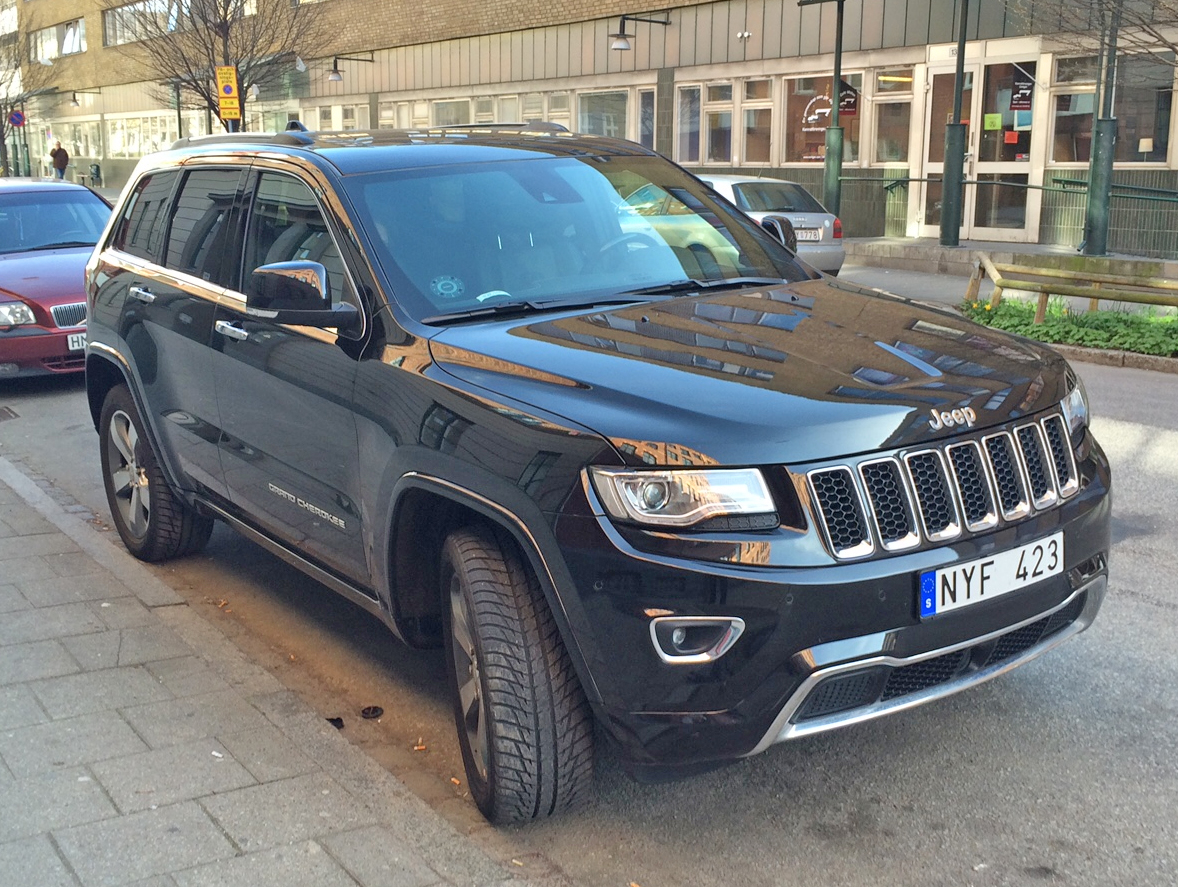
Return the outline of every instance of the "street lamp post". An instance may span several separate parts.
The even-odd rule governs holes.
[[[834,0],[837,4],[834,62],[831,92],[831,108],[830,121],[825,133],[824,175],[823,182],[823,202],[830,213],[839,215],[841,202],[841,172],[844,150],[844,133],[840,121],[839,108],[842,96],[842,78],[841,73],[845,0]],[[800,7],[826,2],[831,0],[797,0]]]
[[[1089,172],[1089,183],[1085,225],[1084,256],[1107,256],[1109,218],[1115,141],[1117,125],[1113,112],[1116,71],[1117,46],[1121,9],[1118,4],[1113,9],[1105,51],[1105,65],[1100,115],[1095,122]]]
[[[968,125],[962,122],[962,100],[964,85],[964,67],[968,12],[968,0],[961,0],[959,33],[957,45],[953,115],[952,122],[946,125],[942,185],[942,204],[940,224],[940,244],[944,246],[958,246],[962,219],[966,138]]]

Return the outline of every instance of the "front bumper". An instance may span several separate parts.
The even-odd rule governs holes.
[[[29,325],[0,330],[0,379],[51,374],[78,372],[85,370],[85,350],[71,350],[68,345],[70,335],[85,335],[85,327],[63,329]]]
[[[708,561],[686,558],[683,537],[620,530],[594,511],[592,500],[564,512],[556,522],[557,543],[576,589],[560,591],[564,608],[577,623],[573,633],[598,715],[634,775],[655,779],[684,775],[762,751],[777,742],[852,724],[939,698],[996,676],[1031,659],[1087,627],[1095,617],[1106,590],[1110,516],[1108,464],[1094,445],[1082,465],[1085,487],[1060,506],[1003,529],[936,548],[856,562],[804,568],[755,567],[755,545],[767,545],[764,535],[708,534]],[[922,620],[917,606],[920,572],[983,557],[1062,532],[1066,539],[1064,572],[998,598]],[[659,656],[651,623],[671,616],[740,620],[740,638],[720,657],[676,664]],[[722,562],[725,547],[733,550],[728,563]]]

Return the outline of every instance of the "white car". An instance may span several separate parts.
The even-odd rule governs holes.
[[[797,237],[797,255],[805,263],[829,275],[837,275],[845,259],[845,250],[842,243],[842,224],[834,214],[830,213],[799,183],[772,178],[761,178],[730,175],[703,175],[701,179],[747,214],[760,222],[768,216],[784,216],[792,223]]]

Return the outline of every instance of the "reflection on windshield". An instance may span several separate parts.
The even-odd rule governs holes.
[[[745,217],[733,216],[709,199],[693,178],[660,157],[616,156],[580,159],[547,156],[524,160],[449,165],[420,170],[385,171],[357,178],[354,189],[380,264],[388,274],[398,299],[417,317],[453,316],[502,303],[587,304],[608,296],[689,280],[708,282],[747,277],[797,281],[808,277],[787,252]]]
[[[51,248],[57,246],[91,246],[96,243],[106,223],[110,210],[105,203],[88,191],[63,191],[59,193],[40,191],[21,192],[0,195],[0,254]]]

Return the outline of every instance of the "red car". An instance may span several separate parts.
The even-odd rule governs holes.
[[[86,307],[84,292],[84,266],[108,219],[111,207],[102,197],[85,187],[60,181],[0,178],[0,378],[82,371],[85,367]]]

